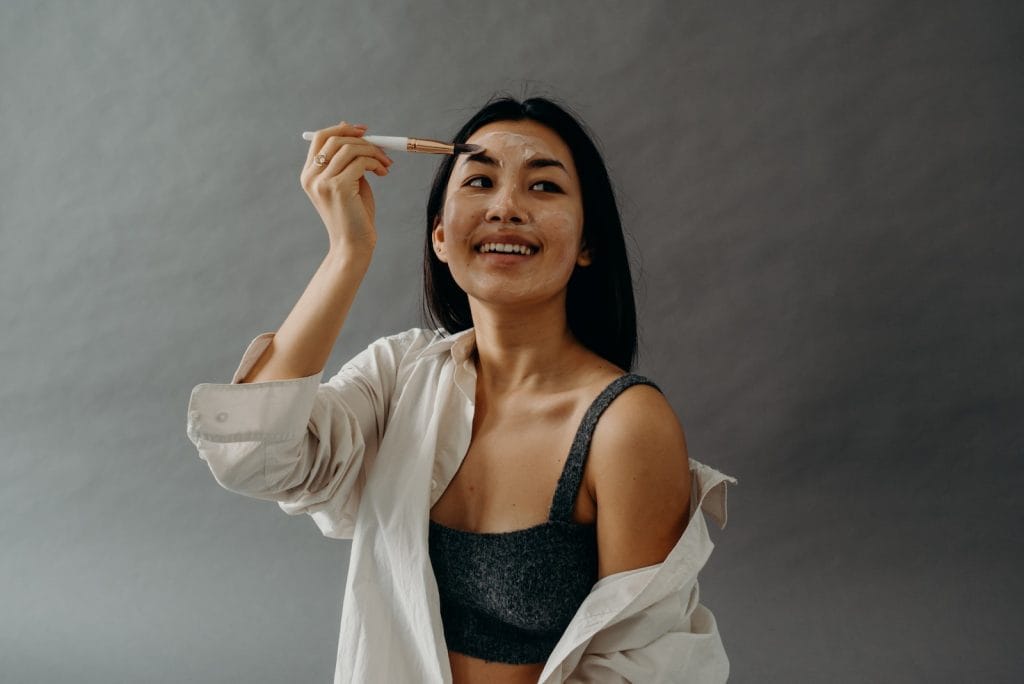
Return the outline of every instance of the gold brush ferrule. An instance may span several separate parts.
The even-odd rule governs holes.
[[[427,139],[408,138],[407,147],[407,152],[412,152],[442,154],[454,155],[454,144]]]

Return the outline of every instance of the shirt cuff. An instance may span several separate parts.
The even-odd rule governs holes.
[[[240,363],[231,380],[231,384],[241,384],[241,380],[247,375],[269,345],[276,333],[277,332],[266,332],[258,336],[251,341],[243,355]]]
[[[263,333],[250,343],[230,383],[200,383],[193,388],[188,405],[188,434],[195,444],[201,439],[213,442],[227,442],[248,441],[282,442],[296,439],[306,434],[323,371],[301,378],[267,381],[252,383],[240,383],[270,342],[275,333]]]

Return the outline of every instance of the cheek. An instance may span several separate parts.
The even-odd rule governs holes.
[[[557,231],[561,234],[574,232],[578,232],[579,228],[576,224],[577,218],[572,211],[564,207],[541,208],[535,212],[535,220],[546,228]]]
[[[553,207],[544,209],[538,212],[535,217],[538,223],[544,226],[545,231],[551,236],[558,236],[557,241],[551,241],[550,248],[557,247],[560,252],[570,254],[575,258],[582,235],[582,224],[579,214],[570,209]]]
[[[457,233],[459,229],[467,225],[471,225],[478,220],[478,215],[482,213],[481,207],[468,198],[463,195],[454,195],[447,199],[444,206],[444,215],[446,224]]]

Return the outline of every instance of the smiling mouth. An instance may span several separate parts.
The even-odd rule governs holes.
[[[532,256],[540,249],[529,245],[496,243],[484,243],[477,247],[476,251],[481,254],[488,254],[516,256]]]

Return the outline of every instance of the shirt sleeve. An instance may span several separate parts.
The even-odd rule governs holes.
[[[683,594],[662,601],[608,629],[590,644],[570,676],[563,681],[569,684],[614,684],[634,682],[648,682],[652,684],[715,684],[728,682],[729,661],[724,649],[714,616],[707,607],[699,603],[699,583],[694,582],[690,594],[691,607],[686,609],[676,599]]]
[[[302,378],[251,383],[240,383],[276,333],[264,333],[251,341],[230,384],[202,383],[193,388],[188,407],[187,435],[221,487],[252,498],[276,501],[289,516],[308,512],[326,537],[351,538],[367,467],[371,466],[384,433],[403,360],[430,340],[430,331],[413,329],[396,335],[379,339],[347,363],[325,383],[320,382],[324,371]]]

